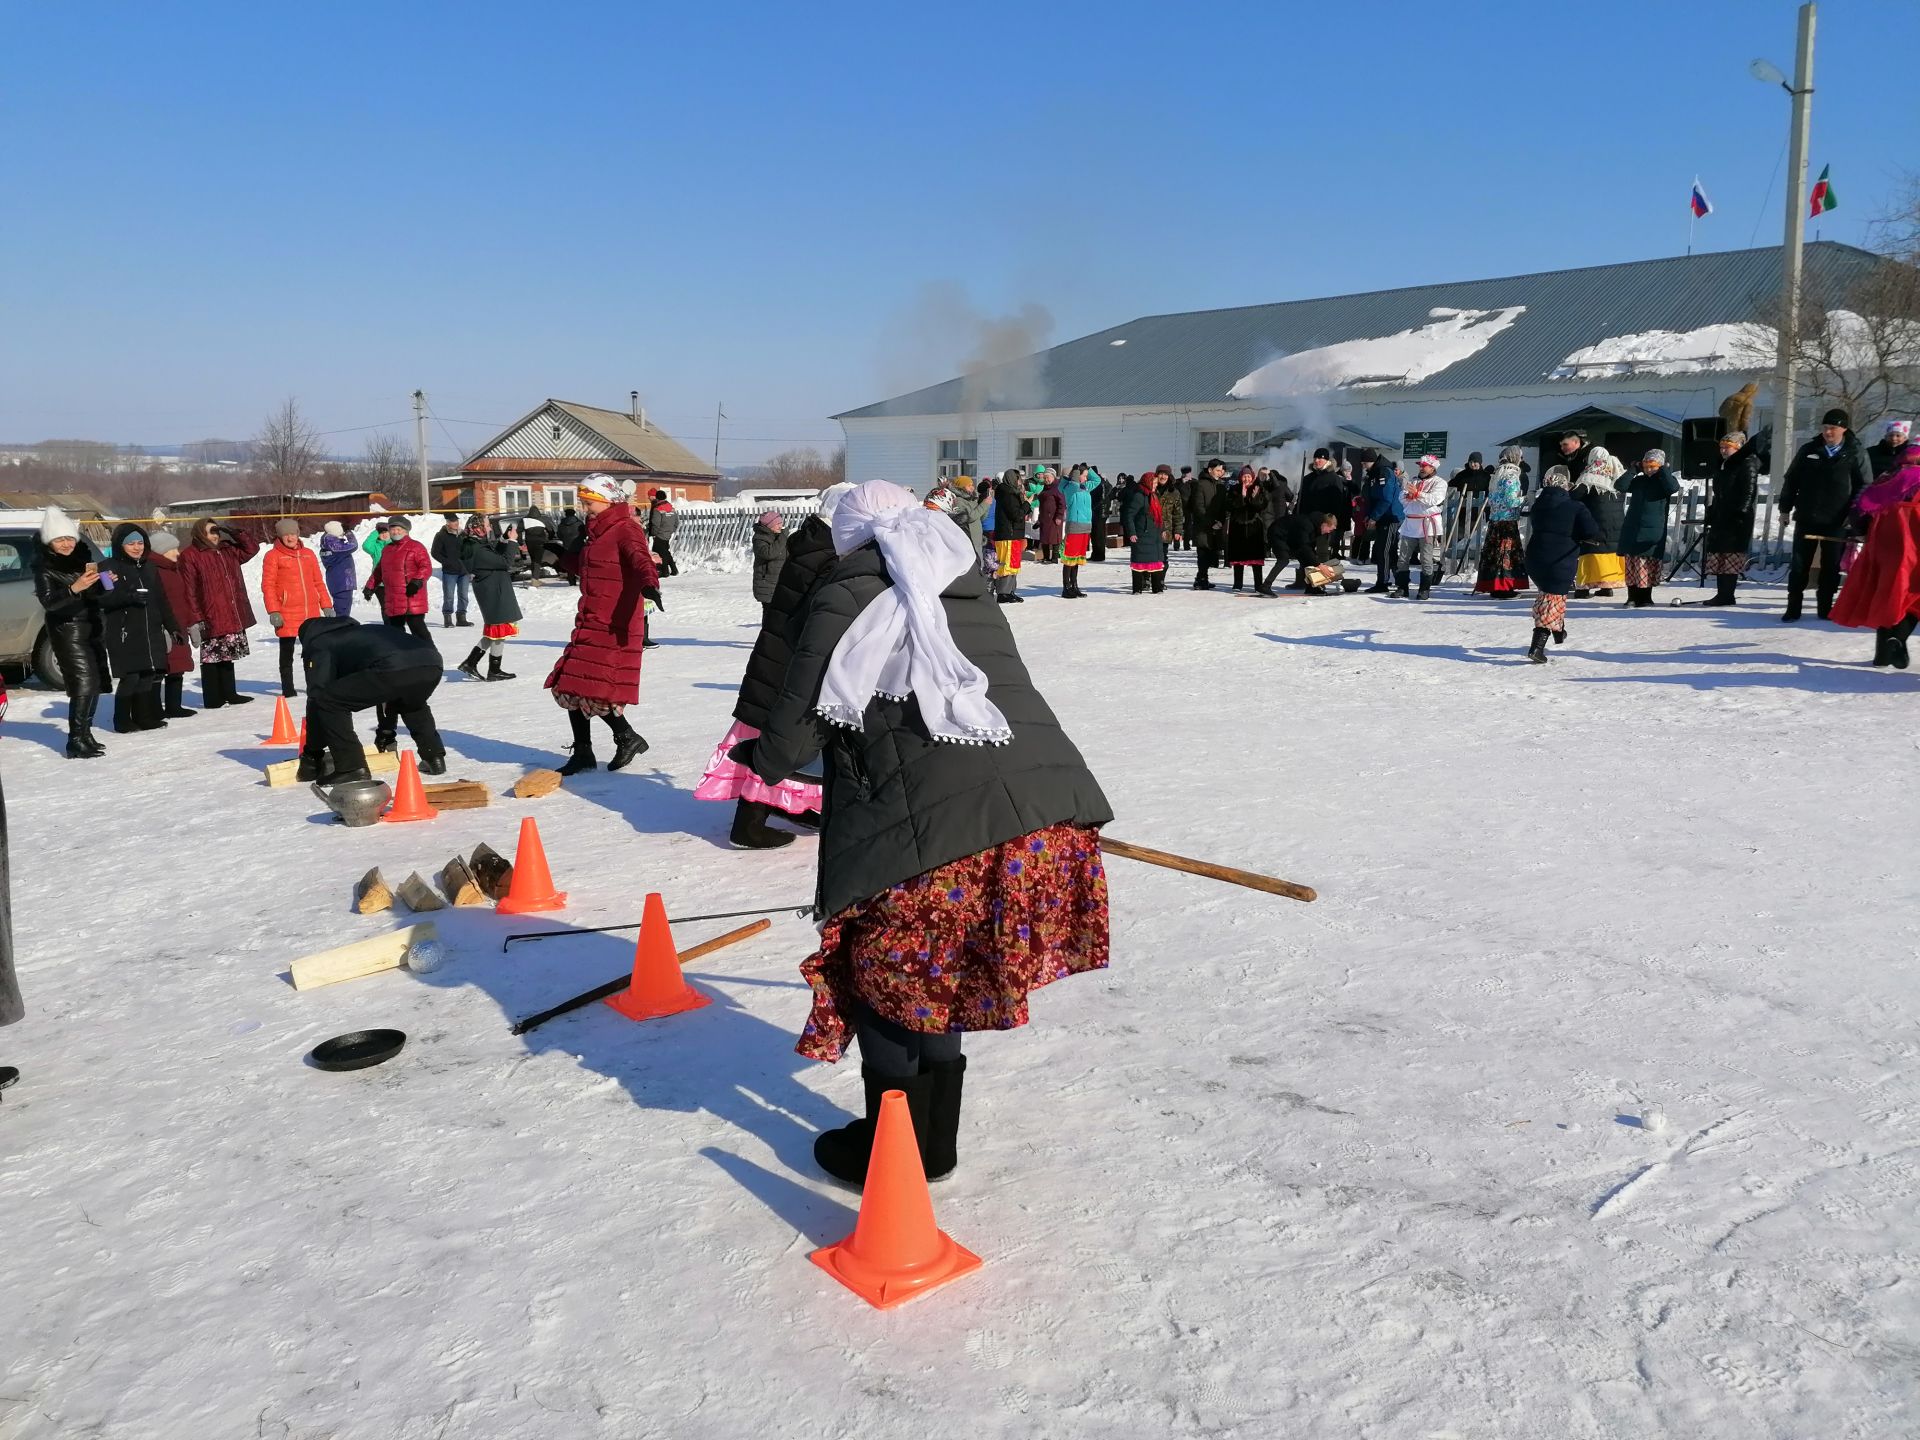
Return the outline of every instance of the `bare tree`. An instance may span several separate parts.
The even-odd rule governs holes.
[[[769,459],[763,467],[768,487],[773,488],[821,490],[845,477],[845,451],[843,446],[824,459],[814,448],[806,447],[780,452]]]
[[[374,431],[366,440],[358,467],[362,483],[369,490],[390,495],[412,494],[417,485],[416,463],[412,452],[398,436],[386,431]]]
[[[296,400],[291,396],[268,415],[251,443],[256,473],[285,501],[305,489],[313,478],[322,456],[317,433],[300,411]]]

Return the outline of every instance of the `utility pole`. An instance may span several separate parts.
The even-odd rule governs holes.
[[[416,439],[416,454],[419,478],[421,514],[431,514],[432,508],[429,492],[429,467],[427,450],[426,403],[423,390],[416,389],[412,395],[415,417]]]
[[[719,458],[721,431],[721,423],[724,418],[723,401],[716,404],[716,422],[713,458],[713,467],[717,475],[719,469]]]
[[[1799,8],[1795,70],[1790,92],[1792,98],[1783,253],[1782,307],[1775,387],[1776,410],[1773,429],[1771,489],[1774,500],[1776,539],[1785,534],[1778,506],[1786,470],[1795,452],[1795,410],[1797,405],[1795,362],[1802,297],[1804,232],[1807,207],[1807,156],[1810,126],[1816,5],[1809,0]]]

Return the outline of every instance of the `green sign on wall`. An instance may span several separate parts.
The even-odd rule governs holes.
[[[1402,454],[1409,462],[1423,454],[1431,454],[1443,460],[1447,455],[1448,431],[1432,432],[1404,432]]]

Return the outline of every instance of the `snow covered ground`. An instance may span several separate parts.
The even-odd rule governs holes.
[[[267,702],[117,738],[96,764],[59,758],[64,700],[18,689],[3,734],[26,1023],[0,1032],[0,1059],[25,1071],[0,1108],[0,1437],[8,1439],[643,1437],[1897,1437],[1920,1433],[1920,850],[1914,816],[1920,675],[1869,670],[1865,638],[1755,605],[1728,612],[1574,603],[1570,643],[1545,670],[1524,666],[1525,611],[1469,599],[1125,597],[1117,564],[1091,570],[1086,604],[1034,596],[1011,614],[1030,665],[1114,800],[1114,835],[1312,883],[1310,907],[1114,860],[1114,967],[1045,991],[1029,1030],[975,1039],[959,1172],[934,1191],[942,1225],[988,1262],[977,1275],[896,1312],[874,1312],[804,1259],[851,1228],[856,1200],[812,1172],[809,1143],[856,1103],[857,1073],[794,1056],[811,928],[797,918],[693,968],[711,1008],[642,1026],[599,1006],[516,1040],[508,1023],[628,965],[632,936],[584,936],[501,952],[502,935],[553,923],[442,911],[449,963],[297,994],[282,977],[291,958],[390,927],[347,911],[350,882],[375,863],[395,880],[537,817],[576,926],[636,920],[648,889],[681,915],[808,900],[813,841],[766,856],[726,848],[727,810],[689,797],[727,717],[756,616],[741,575],[676,580],[636,717],[653,748],[629,773],[590,775],[559,796],[365,831],[324,824],[310,794],[260,785]],[[446,683],[436,703],[457,775],[505,785],[556,755],[567,728],[539,684],[564,635],[570,592],[533,591],[514,684]],[[317,1040],[371,1024],[410,1033],[398,1061],[344,1076],[302,1063]],[[241,678],[266,696],[272,659],[257,652]]]

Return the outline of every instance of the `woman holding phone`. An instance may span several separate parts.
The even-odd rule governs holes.
[[[96,758],[106,751],[92,735],[91,726],[108,670],[102,645],[100,599],[103,579],[92,547],[82,539],[75,523],[59,507],[48,507],[43,514],[40,530],[41,545],[34,563],[35,594],[46,614],[46,626],[69,698],[67,758]]]

